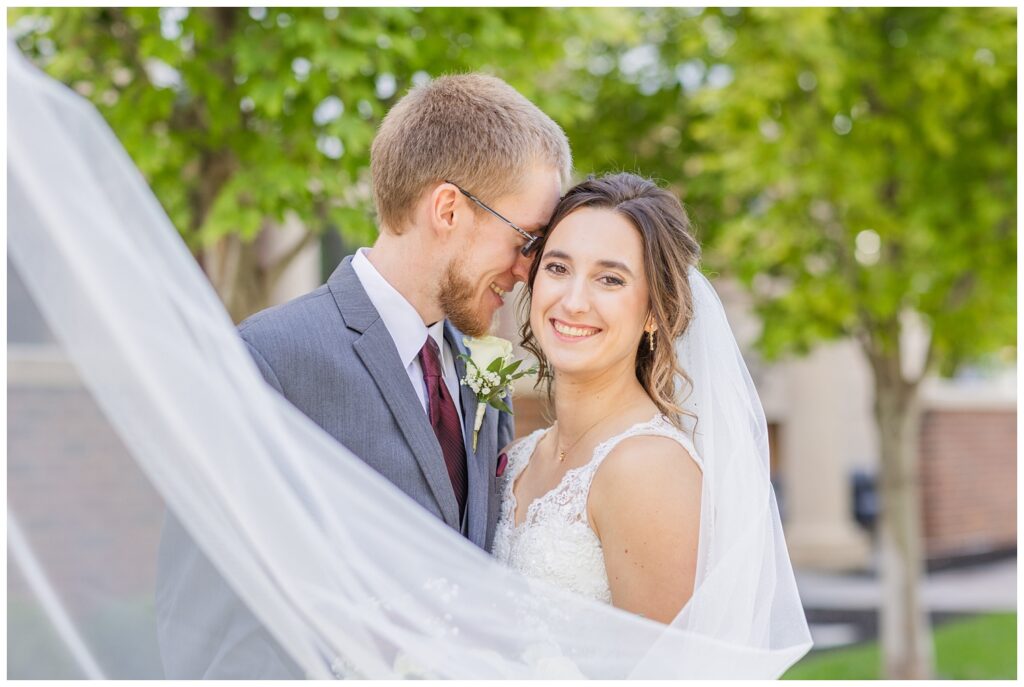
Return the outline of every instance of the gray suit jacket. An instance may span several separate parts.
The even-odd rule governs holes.
[[[460,387],[468,469],[468,497],[464,522],[459,521],[458,507],[439,445],[389,333],[354,272],[350,257],[344,259],[325,285],[290,302],[260,312],[240,324],[239,331],[266,380],[300,410],[423,507],[485,550],[490,550],[500,505],[495,474],[499,450],[514,438],[512,417],[488,407],[475,451],[471,447],[476,401],[468,387]],[[300,678],[301,671],[227,584],[173,516],[168,514],[162,536],[158,564],[157,597],[158,634],[166,677],[176,679],[203,678]],[[446,321],[445,337],[454,353],[466,353],[461,334]],[[465,362],[455,361],[460,380],[465,374]],[[210,637],[221,637],[219,644],[210,642]]]

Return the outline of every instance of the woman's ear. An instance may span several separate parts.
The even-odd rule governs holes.
[[[658,328],[656,319],[653,313],[648,315],[644,328],[644,331],[648,333],[652,333],[656,332]]]

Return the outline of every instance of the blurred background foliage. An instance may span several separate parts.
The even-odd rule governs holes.
[[[228,236],[243,248],[294,212],[312,239],[326,231],[338,230],[350,246],[372,243],[375,232],[368,186],[369,148],[377,123],[412,84],[443,73],[482,70],[502,76],[567,129],[579,175],[629,169],[661,180],[681,196],[698,225],[709,269],[740,277],[758,298],[766,323],[761,347],[770,357],[884,322],[910,306],[935,326],[937,358],[948,373],[961,361],[1015,342],[1016,168],[1016,12],[1010,8],[644,9],[604,8],[11,8],[7,21],[23,52],[98,105],[223,296],[241,292],[222,280],[263,280],[268,288],[292,256],[222,277],[212,262]],[[971,336],[945,336],[950,329],[971,331]],[[250,310],[266,304],[250,297]]]
[[[446,73],[481,70],[504,78],[559,122],[570,137],[578,175],[626,170],[655,178],[679,195],[696,223],[706,271],[738,279],[748,290],[762,325],[757,349],[768,358],[807,353],[818,341],[854,337],[871,365],[880,440],[884,588],[882,651],[888,677],[924,677],[934,672],[926,617],[914,591],[921,572],[916,439],[920,418],[919,382],[930,373],[952,374],[965,363],[1010,366],[1016,358],[1016,10],[1012,8],[434,8],[24,8],[8,10],[8,26],[24,54],[96,105],[130,153],[237,321],[268,304],[273,285],[302,249],[329,234],[339,234],[348,248],[372,243],[375,233],[368,176],[370,142],[383,115],[412,84]],[[290,221],[301,229],[293,246],[270,256],[260,241]],[[907,328],[926,332],[923,351],[909,350]]]

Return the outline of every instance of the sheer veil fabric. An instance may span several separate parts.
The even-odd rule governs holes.
[[[24,285],[25,299],[9,301],[10,338],[24,352],[17,369],[65,369],[95,411],[80,410],[112,429],[105,453],[126,455],[114,473],[138,472],[137,492],[174,512],[233,588],[309,677],[586,678],[774,678],[809,650],[810,641],[769,480],[764,413],[714,290],[696,270],[691,271],[697,317],[678,347],[695,387],[679,390],[698,422],[689,428],[705,467],[698,574],[693,598],[669,627],[527,579],[504,567],[424,511],[266,386],[219,300],[144,181],[99,114],[83,99],[32,67],[10,43],[8,47],[8,267]],[[125,574],[124,559],[152,568],[157,543],[150,537],[125,538],[121,558],[97,554],[86,534],[128,505],[128,497],[72,477],[81,461],[55,464],[42,483],[39,499],[9,497],[9,526],[21,525],[8,541],[12,575],[30,611],[9,617],[12,636],[31,624],[35,631],[30,661],[60,660],[71,677],[160,677],[157,657],[129,649],[140,635],[153,636],[153,615],[145,575],[137,584],[140,611],[127,614],[122,598],[110,602],[121,611],[97,614],[82,589]],[[9,415],[12,443],[9,470],[34,470],[51,455],[24,449],[75,426],[69,414],[52,423],[28,423],[29,403],[20,403]],[[56,517],[75,498],[94,505],[71,518]],[[47,517],[20,517],[41,500]],[[33,325],[25,312],[38,308],[46,325]],[[95,559],[67,559],[67,551],[78,548]],[[56,535],[63,555],[45,554]]]

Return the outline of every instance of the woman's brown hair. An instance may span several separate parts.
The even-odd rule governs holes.
[[[646,335],[641,337],[636,360],[636,376],[658,408],[677,426],[681,426],[682,409],[676,401],[676,379],[680,378],[690,385],[691,381],[676,359],[675,342],[686,330],[692,318],[692,295],[687,275],[688,269],[699,262],[701,248],[691,233],[691,223],[679,200],[670,192],[657,186],[653,181],[628,173],[618,173],[585,180],[568,191],[556,208],[549,224],[550,229],[541,241],[519,304],[520,313],[527,314],[547,237],[556,229],[559,222],[576,210],[585,207],[615,211],[628,220],[637,230],[643,243],[644,263],[650,296],[651,313],[657,328],[654,334],[655,348],[652,354]],[[520,331],[523,347],[538,359],[538,377],[536,386],[544,390],[550,406],[553,376],[547,360],[539,347],[527,315]]]

